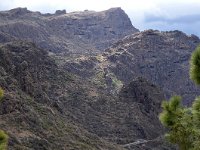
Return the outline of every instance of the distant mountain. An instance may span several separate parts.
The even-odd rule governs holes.
[[[42,14],[39,12],[32,12],[24,8],[17,8],[7,11],[0,11],[0,32],[4,33],[19,39],[33,42],[41,48],[44,48],[50,51],[57,52],[71,53],[82,54],[92,54],[100,52],[107,48],[114,42],[124,37],[129,34],[134,33],[140,31],[133,27],[130,20],[124,11],[120,8],[113,8],[105,11],[99,12],[91,11],[75,12],[67,13],[64,11],[57,10],[55,14]]]

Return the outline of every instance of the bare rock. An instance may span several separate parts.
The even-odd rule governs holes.
[[[36,43],[39,47],[44,48],[50,51],[57,52],[73,53],[82,54],[92,54],[97,53],[110,46],[114,42],[121,38],[122,38],[131,33],[139,32],[138,30],[132,26],[131,22],[129,18],[124,11],[120,8],[114,8],[104,11],[98,12],[92,11],[74,12],[68,13],[64,10],[57,10],[55,14],[42,14],[38,12],[32,12],[24,8],[17,8],[12,10],[0,12],[0,31],[20,39],[23,40],[27,40]]]
[[[104,56],[107,57],[111,64],[116,64],[114,65],[109,65],[108,67],[110,71],[114,73],[117,77],[125,83],[129,83],[130,79],[140,76],[147,78],[147,79],[163,89],[166,97],[167,98],[175,94],[183,96],[185,105],[187,105],[191,103],[196,95],[199,95],[200,91],[189,78],[189,61],[191,54],[196,47],[200,42],[199,38],[193,35],[189,36],[184,33],[180,31],[175,31],[161,32],[152,30],[148,30],[143,32],[138,33],[128,36],[114,44],[111,48],[107,49]]]
[[[55,14],[57,15],[61,15],[66,14],[66,10],[56,10]]]

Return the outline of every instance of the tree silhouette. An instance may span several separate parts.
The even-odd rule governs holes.
[[[181,101],[181,97],[179,96],[174,96],[168,101],[163,101],[162,106],[163,110],[159,117],[160,120],[163,125],[169,129],[168,133],[166,135],[166,139],[170,141],[170,142],[178,145],[180,149],[181,150],[199,150],[200,148],[200,97],[197,97],[194,101],[191,107],[185,108],[187,107],[182,106]],[[192,54],[190,61],[190,78],[198,85],[200,85],[200,47],[197,47],[195,51]]]

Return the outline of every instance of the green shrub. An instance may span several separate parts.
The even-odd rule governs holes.
[[[4,131],[0,130],[0,150],[7,150],[8,140],[8,136]]]
[[[0,86],[0,99],[1,101],[4,96],[4,91]]]
[[[200,85],[200,46],[198,47],[197,47],[193,53],[192,53],[190,61],[190,78],[198,85]]]

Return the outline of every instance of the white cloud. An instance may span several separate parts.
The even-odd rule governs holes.
[[[119,0],[51,0],[53,1],[47,0],[34,0],[30,1],[26,0],[0,0],[1,6],[0,4],[0,9],[3,5],[3,9],[10,9],[16,7],[28,7],[28,8],[33,10],[36,9],[42,9],[40,10],[44,12],[48,11],[48,9],[52,10],[53,9],[68,9],[73,11],[78,10],[83,10],[87,9],[92,10],[96,10],[98,11],[107,9],[113,7],[121,7],[125,9],[141,10],[151,8],[154,4],[154,2],[146,0],[139,0],[141,1],[135,0],[125,0],[127,1]]]

